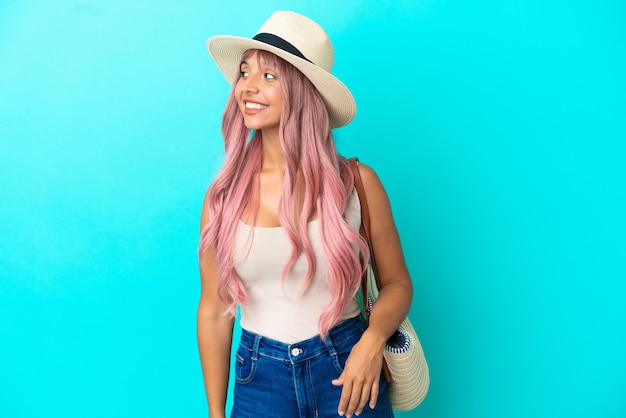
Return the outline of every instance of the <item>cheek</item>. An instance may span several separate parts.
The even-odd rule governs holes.
[[[282,92],[280,89],[281,88],[279,88],[272,91],[272,99],[274,103],[280,106],[282,106],[283,99]]]
[[[242,83],[239,81],[238,81],[235,86],[233,93],[238,102],[241,95],[242,91]]]

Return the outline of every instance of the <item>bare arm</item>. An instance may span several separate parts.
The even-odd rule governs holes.
[[[350,416],[356,413],[360,414],[367,403],[372,408],[376,405],[379,387],[379,379],[385,342],[396,330],[409,311],[413,290],[411,281],[386,191],[375,172],[361,163],[359,169],[367,198],[370,216],[370,236],[377,264],[380,293],[370,315],[368,328],[353,349],[345,365],[344,373],[332,383],[344,385],[338,409],[338,414]]]
[[[197,312],[197,338],[207,399],[209,407],[209,416],[213,418],[220,418],[225,417],[225,408],[228,384],[233,327],[233,318],[229,315],[225,315],[225,309],[218,297],[217,288],[217,268],[213,246],[210,246],[200,259],[201,294]],[[201,221],[201,230],[208,222],[205,198]]]
[[[370,315],[369,324],[367,332],[375,335],[384,343],[397,329],[400,324],[407,315],[411,304],[413,289],[409,272],[405,260],[398,232],[392,215],[391,206],[387,194],[376,174],[371,168],[360,164],[359,167],[368,201],[370,215],[371,229],[370,233],[373,249],[377,264],[380,287],[380,293]]]

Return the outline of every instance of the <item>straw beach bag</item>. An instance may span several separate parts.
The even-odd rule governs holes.
[[[426,396],[429,385],[429,372],[425,357],[418,337],[408,317],[402,321],[397,331],[387,341],[384,352],[383,370],[387,381],[389,394],[392,406],[394,410],[404,411],[416,408]],[[368,243],[370,250],[370,261],[367,271],[363,274],[362,285],[365,321],[369,320],[369,313],[379,294],[379,287],[376,275],[376,266],[369,231],[369,211],[365,194],[358,168],[358,162],[357,158],[351,158],[350,163],[354,174],[356,187],[361,205],[361,234]]]

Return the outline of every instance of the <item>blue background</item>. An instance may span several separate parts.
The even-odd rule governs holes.
[[[335,132],[341,152],[374,166],[388,189],[415,285],[415,299],[410,315],[420,335],[431,369],[431,393],[417,410],[398,417],[460,418],[545,417],[622,417],[626,415],[626,302],[626,220],[626,5],[622,1],[454,0],[394,1],[277,1],[253,2],[77,0],[37,1],[3,0],[0,4],[0,417],[206,417],[206,406],[195,340],[195,311],[199,293],[196,253],[199,213],[203,195],[221,160],[220,118],[228,87],[205,50],[205,39],[216,34],[252,36],[274,9],[292,9],[314,18],[328,30],[336,47],[335,73],[351,88],[359,104],[354,123]]]

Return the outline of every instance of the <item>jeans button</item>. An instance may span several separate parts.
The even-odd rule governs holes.
[[[299,348],[294,348],[291,350],[291,354],[294,358],[303,353],[303,350]]]

